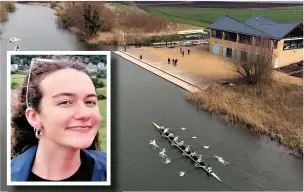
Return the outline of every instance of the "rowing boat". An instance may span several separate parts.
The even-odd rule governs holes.
[[[220,178],[213,172],[206,169],[206,167],[201,166],[199,162],[194,159],[189,155],[182,149],[177,145],[175,143],[174,146],[175,146],[180,150],[184,153],[182,154],[186,154],[186,156],[188,156],[191,160],[195,162],[196,166],[197,167],[201,168],[207,172],[209,174],[215,178],[219,181],[222,182]],[[155,123],[151,121],[152,124],[162,133],[164,133],[160,130],[160,126]],[[175,142],[168,137],[165,137],[172,143],[173,143]]]

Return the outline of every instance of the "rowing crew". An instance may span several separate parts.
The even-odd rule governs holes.
[[[161,135],[166,137],[172,141],[172,145],[176,145],[177,146],[184,151],[184,154],[189,156],[197,162],[199,166],[203,167],[204,168],[209,172],[211,173],[212,171],[212,167],[210,165],[206,166],[202,159],[202,155],[201,154],[198,158],[195,151],[191,151],[190,146],[190,145],[185,146],[184,143],[184,141],[178,141],[179,136],[174,137],[174,136],[172,132],[168,133],[169,129],[170,128],[164,128],[163,124],[162,126],[161,124],[160,128],[159,128],[162,133],[163,134]]]

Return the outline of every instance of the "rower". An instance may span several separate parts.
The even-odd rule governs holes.
[[[198,162],[200,163],[203,162],[202,157],[202,155],[200,155],[197,161]]]
[[[195,155],[196,157],[196,152],[194,151],[190,153],[190,156],[194,157]]]
[[[190,146],[188,144],[185,150],[185,153],[186,151],[189,155],[190,151]]]
[[[183,150],[185,150],[184,141],[182,141],[178,143],[178,146]]]
[[[176,143],[178,143],[178,140],[179,136],[177,136],[172,140]]]
[[[179,145],[180,147],[184,145],[184,141],[182,141],[178,143],[178,147]]]
[[[159,130],[163,132],[164,130],[164,125],[161,125],[159,129],[161,129]]]
[[[171,138],[171,141],[174,137],[173,133],[171,131],[168,136],[170,140]]]
[[[164,129],[162,136],[168,136],[168,134],[169,128],[165,128],[167,129]]]
[[[212,172],[212,168],[209,164],[206,169],[208,172]]]

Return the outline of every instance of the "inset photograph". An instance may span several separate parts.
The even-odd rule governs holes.
[[[71,52],[59,51],[50,52],[22,51],[14,52],[8,51],[8,97],[7,108],[8,142],[8,162],[8,185],[110,185],[110,164],[111,160],[110,151],[110,52],[105,51],[83,52],[75,51]]]

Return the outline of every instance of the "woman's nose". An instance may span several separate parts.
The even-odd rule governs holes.
[[[75,119],[80,120],[86,120],[90,119],[91,115],[90,109],[87,108],[84,104],[80,104],[78,107],[78,108],[74,116]]]

